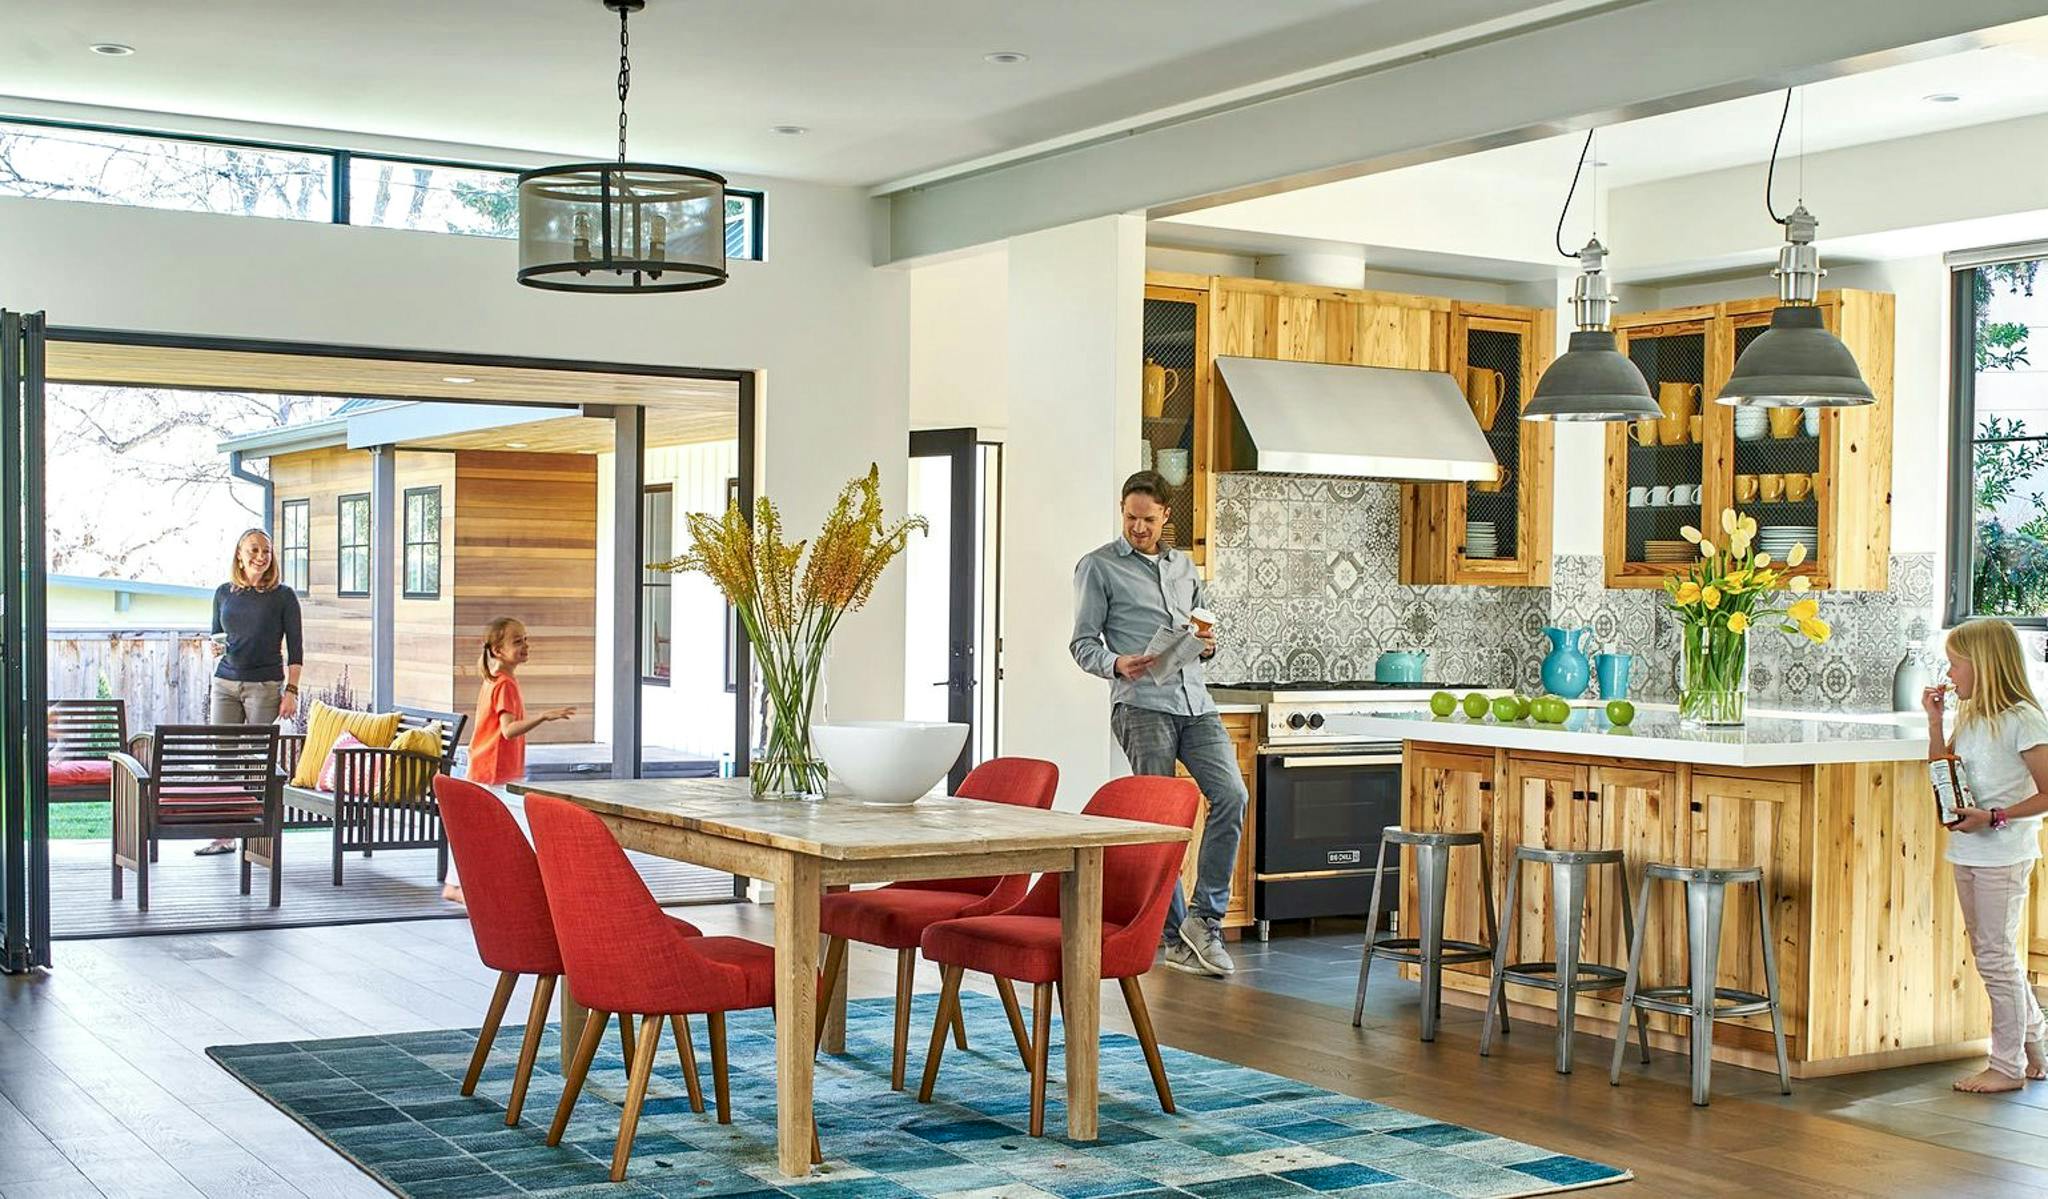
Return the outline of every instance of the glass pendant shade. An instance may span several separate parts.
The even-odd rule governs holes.
[[[605,293],[645,293],[689,291],[721,285],[728,277],[725,250],[725,179],[718,174],[693,168],[636,163],[606,162],[553,166],[524,172],[518,176],[520,263],[516,279],[524,285],[551,290]]]
[[[1615,421],[1657,419],[1665,415],[1657,405],[1640,370],[1618,350],[1611,330],[1593,329],[1572,332],[1567,352],[1553,361],[1541,377],[1523,417],[1529,420],[1577,421]]]
[[[1825,328],[1822,310],[1814,306],[1784,305],[1773,311],[1770,327],[1745,349],[1716,399],[1720,404],[1759,407],[1840,407],[1872,404],[1876,401],[1848,348]]]

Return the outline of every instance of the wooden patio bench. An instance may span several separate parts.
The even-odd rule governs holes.
[[[51,803],[108,801],[112,794],[112,754],[128,751],[125,702],[119,699],[59,699],[48,703],[48,795]]]
[[[269,870],[269,907],[281,904],[280,839],[284,777],[276,771],[278,731],[275,725],[160,725],[149,738],[137,738],[137,748],[146,748],[149,766],[127,751],[110,754],[113,772],[112,893],[116,900],[123,898],[123,869],[135,871],[138,910],[149,910],[149,868],[158,839],[241,838],[240,891],[250,894],[252,863],[262,863]]]
[[[284,786],[285,828],[332,827],[332,884],[344,885],[343,854],[357,850],[368,858],[375,850],[434,849],[437,853],[437,881],[447,880],[448,847],[431,781],[437,774],[452,773],[454,757],[466,725],[465,715],[399,706],[400,730],[422,728],[433,722],[441,725],[441,749],[438,756],[370,747],[335,750],[335,788],[333,792],[289,785]],[[287,780],[294,773],[305,742],[302,734],[284,734],[279,743],[279,765]]]

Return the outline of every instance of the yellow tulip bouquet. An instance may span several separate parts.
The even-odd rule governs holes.
[[[1669,606],[1682,627],[1684,641],[1680,704],[1680,720],[1701,724],[1740,724],[1744,720],[1747,688],[1749,631],[1763,621],[1774,620],[1779,631],[1819,645],[1831,636],[1831,626],[1818,615],[1818,602],[1807,594],[1811,580],[1788,572],[1805,562],[1805,546],[1796,544],[1782,564],[1751,546],[1759,528],[1755,519],[1727,508],[1721,515],[1723,544],[1689,525],[1680,534],[1699,548],[1701,556],[1691,569],[1665,578]],[[1788,591],[1795,598],[1783,607],[1771,606]]]
[[[764,750],[750,770],[754,793],[793,797],[820,797],[826,785],[825,766],[811,748],[810,726],[828,643],[844,615],[865,605],[885,567],[907,547],[910,532],[928,529],[922,516],[885,523],[879,491],[879,470],[872,465],[867,475],[847,482],[814,541],[785,542],[780,514],[766,496],[758,499],[752,519],[736,500],[724,514],[694,513],[686,517],[692,543],[689,553],[649,567],[670,572],[700,571],[710,577],[734,608],[755,655],[769,707]]]

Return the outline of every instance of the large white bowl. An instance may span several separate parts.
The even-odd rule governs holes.
[[[812,725],[813,744],[824,759],[831,779],[847,788],[857,798],[870,804],[909,805],[940,782],[959,756],[968,731],[966,724],[904,721],[857,721]]]

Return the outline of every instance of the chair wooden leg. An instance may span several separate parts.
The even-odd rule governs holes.
[[[821,1047],[835,992],[843,984],[847,946],[847,940],[842,937],[831,937],[826,948],[822,977],[817,992],[814,1026],[814,1050]]]
[[[1048,1065],[1048,1054],[1053,997],[1051,983],[1039,983],[1034,986],[1031,1079],[1031,1100],[1029,1130],[1031,1137],[1043,1136],[1044,1112]]]
[[[247,839],[241,839],[235,851],[239,867],[239,882],[240,894],[245,896],[251,894],[252,874],[252,867],[249,855],[249,844]]]
[[[945,964],[942,968],[943,985],[918,1097],[920,1103],[930,1103],[946,1039],[951,1007],[957,1003],[964,967]]]
[[[268,839],[268,855],[269,887],[268,906],[275,908],[281,906],[281,892],[282,878],[281,869],[282,829],[278,835]]]
[[[540,1044],[545,1032],[548,1013],[558,977],[554,975],[537,976],[526,1029],[522,1043],[505,1120],[506,1126],[517,1126]]]
[[[663,1017],[659,1015],[647,1015],[643,1019],[635,1053],[630,1064],[629,1084],[622,1110],[619,1130],[609,1176],[612,1182],[624,1181],[633,1142],[657,1052]]]
[[[994,981],[1005,1011],[1022,1064],[1028,1071],[1033,1063],[1029,1037],[1025,1026],[1012,980],[996,975]]]
[[[618,1017],[623,1059],[629,1067],[637,1055],[636,1040],[629,1015],[622,1012]]]
[[[519,976],[516,972],[502,971],[487,1011],[486,1019],[482,1028],[460,1091],[465,1096],[473,1094],[477,1084]]]
[[[1164,1113],[1175,1114],[1175,1106],[1147,1006],[1137,976],[1119,979],[1123,993]]]
[[[703,1095],[688,1019],[685,1014],[676,1014],[670,1017],[677,1043],[677,1052],[692,1112],[701,1115],[705,1110]]]
[[[564,1075],[564,1086],[557,1110],[545,1142],[549,1147],[559,1145],[596,1053],[610,1019],[610,1013],[588,1012],[575,1052]]]
[[[905,1088],[906,1060],[916,951],[911,949],[897,950],[894,1032],[890,1087],[899,1092]]]
[[[953,1033],[956,1046],[961,1050],[965,1050],[969,1048],[964,1021],[964,1006],[956,1002],[953,1011]]]
[[[725,1014],[721,1011],[715,1011],[707,1014],[717,1112],[717,1123],[730,1125],[731,1119]],[[815,1127],[812,1137],[815,1144]]]

